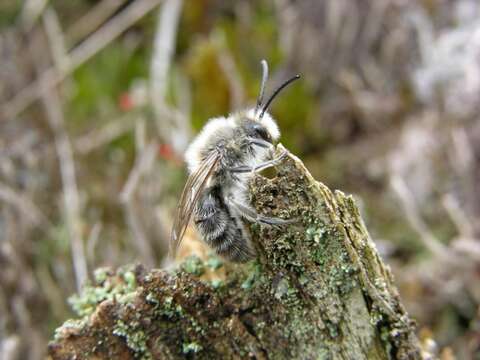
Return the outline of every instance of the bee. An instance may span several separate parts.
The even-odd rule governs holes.
[[[185,154],[185,158],[190,174],[183,190],[176,213],[170,241],[171,254],[175,254],[192,218],[204,241],[220,256],[232,262],[245,262],[254,258],[256,254],[243,220],[270,225],[281,225],[290,224],[292,220],[267,217],[257,213],[248,202],[248,183],[255,173],[278,164],[286,154],[286,152],[274,158],[275,143],[281,136],[276,122],[267,111],[274,98],[288,85],[301,77],[297,75],[282,83],[263,104],[263,100],[268,74],[268,63],[262,59],[262,81],[255,107],[234,113],[226,117],[211,118],[189,146]]]

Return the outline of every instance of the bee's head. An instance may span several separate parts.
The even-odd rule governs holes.
[[[276,122],[269,113],[265,112],[261,120],[259,117],[258,110],[257,112],[254,108],[247,111],[246,115],[242,122],[243,122],[242,126],[245,132],[248,137],[256,138],[272,143],[276,142],[280,137],[280,132],[278,126]]]
[[[255,137],[271,143],[278,140],[280,136],[280,133],[277,125],[275,121],[267,111],[269,106],[274,99],[287,85],[300,78],[300,76],[296,75],[283,83],[275,90],[265,103],[263,103],[263,99],[267,80],[268,80],[268,65],[266,61],[262,59],[261,63],[263,71],[260,91],[255,108],[248,110],[244,126],[248,136]]]

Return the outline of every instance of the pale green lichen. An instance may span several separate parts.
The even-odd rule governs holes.
[[[349,256],[344,247],[345,236],[340,227],[335,225],[326,225],[323,221],[321,227],[318,226],[318,221],[315,222],[309,226],[305,232],[306,237],[309,241],[311,245],[311,250],[310,252],[312,260],[319,266],[321,271],[327,274],[329,292],[338,293],[343,296],[347,295],[350,291],[358,285],[355,279],[356,268],[351,263]]]
[[[224,285],[224,281],[223,281],[219,279],[214,279],[210,281],[211,286],[215,289],[219,289],[220,288]]]
[[[126,289],[127,291],[131,291],[135,289],[136,285],[136,279],[135,274],[131,271],[130,270],[123,273],[123,279],[125,280],[126,284]]]
[[[298,289],[289,282],[291,281],[287,278],[282,278],[273,290],[273,294],[274,298],[278,300],[283,304],[289,307],[297,307],[301,308],[302,304],[301,298],[300,298]]]
[[[54,335],[54,339],[55,341],[59,341],[65,334],[70,332],[73,331],[80,331],[85,327],[88,322],[88,318],[84,318],[80,319],[69,319],[62,324],[62,326],[55,329]]]
[[[290,288],[290,285],[287,279],[286,280],[285,278],[280,280],[274,292],[274,297],[278,300],[282,299],[285,295],[286,296]]]
[[[261,277],[262,269],[261,264],[257,262],[253,262],[250,266],[246,279],[242,282],[241,287],[242,289],[247,290],[251,289],[254,285]]]
[[[249,276],[241,285],[241,288],[245,290],[247,290],[251,289],[255,281],[255,277],[252,275],[253,276]]]
[[[332,358],[330,351],[326,348],[321,348],[318,352],[316,360],[331,360]]]
[[[68,298],[68,302],[76,314],[81,317],[89,315],[93,313],[98,303],[111,297],[111,289],[107,287],[94,287],[87,285],[82,290],[81,294],[75,294]]]
[[[206,262],[206,265],[212,270],[216,270],[222,267],[223,266],[223,262],[219,257],[214,255],[210,255]]]
[[[327,230],[317,224],[314,224],[317,226],[312,226],[307,228],[305,232],[306,236],[308,240],[318,244],[325,239],[325,235],[327,235]]]
[[[372,326],[376,326],[379,324],[384,320],[384,316],[382,312],[380,311],[379,310],[377,305],[373,304],[372,308],[370,312],[370,324],[374,325]]]
[[[106,267],[102,267],[94,270],[93,274],[94,278],[96,284],[101,284],[108,278],[110,271],[110,269]]]
[[[169,296],[168,296],[164,298],[163,304],[159,305],[156,311],[157,314],[168,318],[172,318],[176,316],[181,316],[184,312],[181,306],[177,304],[175,304],[173,297]]]
[[[196,276],[200,276],[204,274],[205,270],[205,265],[201,259],[197,256],[193,255],[186,258],[181,265],[181,269],[191,274]]]
[[[85,285],[80,294],[73,294],[68,300],[70,305],[77,315],[82,317],[92,314],[99,303],[106,300],[114,300],[123,303],[127,303],[131,301],[136,294],[136,281],[134,272],[130,268],[124,269],[120,269],[117,273],[119,280],[108,276],[108,269],[102,268],[95,272],[95,279],[97,282],[97,286],[91,285]]]
[[[192,342],[188,343],[184,343],[182,347],[182,351],[184,354],[193,353],[197,353],[202,350],[202,346],[195,342]]]
[[[299,276],[298,280],[301,286],[305,285],[309,282],[309,278],[303,274]]]
[[[201,335],[205,335],[206,331],[196,319],[185,311],[180,304],[176,304],[173,297],[169,296],[165,297],[163,303],[155,306],[155,314],[158,316],[163,316],[172,319],[180,320],[181,319],[189,323],[190,328],[195,332]],[[151,297],[150,300],[156,301],[154,300]]]
[[[336,324],[330,321],[326,321],[325,324],[329,334],[331,338],[336,338],[339,334],[339,328],[338,324]]]
[[[148,348],[147,343],[147,338],[144,332],[136,322],[131,323],[127,325],[126,323],[118,319],[113,330],[113,335],[118,336],[124,338],[129,349],[133,351],[136,358],[143,360],[152,360],[153,358]]]
[[[159,301],[156,296],[152,293],[148,293],[145,298],[145,299],[147,302],[156,306],[159,304]]]

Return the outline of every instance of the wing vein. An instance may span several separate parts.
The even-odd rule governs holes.
[[[193,214],[196,205],[201,194],[205,188],[209,180],[216,169],[219,159],[219,155],[217,151],[212,151],[207,158],[204,159],[196,171],[190,174],[181,195],[179,203],[177,207],[174,223],[172,230],[170,242],[170,254],[174,258],[180,246]]]

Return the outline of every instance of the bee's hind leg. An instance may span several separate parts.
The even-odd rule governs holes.
[[[234,209],[240,216],[252,222],[258,222],[263,224],[272,226],[279,225],[285,225],[292,224],[298,222],[298,219],[285,219],[270,217],[265,216],[257,213],[254,209],[235,200],[230,196],[226,201],[230,207]]]
[[[277,165],[280,164],[287,154],[286,150],[277,157],[273,159],[252,167],[250,166],[241,166],[228,168],[229,171],[233,173],[239,173],[258,172]]]

